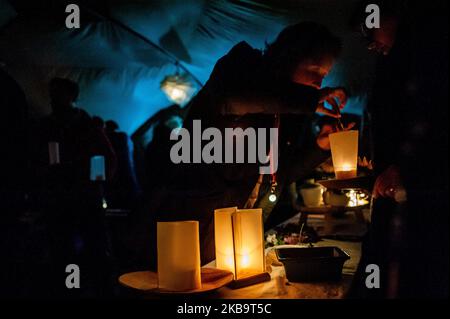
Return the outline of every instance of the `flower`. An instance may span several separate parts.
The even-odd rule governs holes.
[[[274,233],[268,234],[266,238],[265,246],[266,248],[275,246],[284,244],[283,240],[278,237],[276,232]]]
[[[269,234],[266,239],[266,241],[269,245],[270,244],[276,245],[278,240],[277,241],[276,233],[272,233],[274,234]]]
[[[270,231],[266,233],[266,237],[265,246],[267,248],[279,245],[299,245],[303,244],[314,243],[320,240],[316,232],[311,228],[307,226],[305,227],[301,227],[295,223],[291,223],[279,226]]]
[[[283,240],[286,244],[291,245],[295,245],[299,244],[300,240],[299,234],[295,233],[292,234],[287,236],[285,236]]]

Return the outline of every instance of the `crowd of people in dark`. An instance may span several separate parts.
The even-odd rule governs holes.
[[[322,82],[340,54],[342,42],[325,27],[316,23],[306,22],[287,27],[264,51],[254,49],[243,41],[217,62],[209,80],[184,110],[176,105],[160,112],[144,126],[143,132],[155,124],[153,141],[144,147],[138,143],[139,133],[132,138],[120,130],[116,122],[91,115],[74,105],[81,90],[75,81],[64,78],[53,78],[48,85],[52,113],[38,120],[28,118],[28,106],[24,93],[12,77],[1,69],[1,105],[7,105],[1,118],[0,144],[4,150],[0,164],[2,182],[0,188],[2,219],[0,226],[1,275],[0,297],[72,298],[81,297],[106,298],[122,296],[117,281],[118,275],[126,271],[147,269],[155,267],[156,221],[199,220],[202,265],[214,260],[213,210],[220,207],[248,206],[249,195],[265,196],[270,188],[270,181],[259,176],[255,165],[174,165],[169,158],[169,133],[183,122],[183,127],[192,130],[192,120],[201,119],[204,125],[223,129],[227,127],[278,127],[280,131],[280,168],[276,175],[278,191],[286,193],[291,184],[314,174],[315,168],[331,156],[328,134],[341,130],[334,124],[346,102],[349,93],[342,88],[322,88]],[[379,29],[371,35],[370,48],[380,53],[373,96],[368,105],[371,146],[377,166],[371,227],[364,241],[363,257],[350,296],[356,298],[443,296],[448,294],[448,197],[447,165],[436,167],[436,160],[447,162],[448,132],[444,117],[448,100],[448,38],[439,19],[432,20],[434,10],[410,3],[402,7],[386,5],[388,30]],[[367,264],[377,264],[386,270],[382,289],[375,292],[364,289],[364,269]],[[66,289],[66,266],[74,263],[81,268],[81,289]],[[91,158],[103,156],[105,169],[102,179],[91,179]],[[343,130],[354,128],[356,124],[345,120]],[[401,190],[408,195],[407,201],[396,198]],[[324,115],[317,130],[316,113]],[[58,144],[56,158],[50,143]],[[256,200],[251,207],[264,205]],[[272,217],[278,212],[272,207]]]
[[[2,230],[2,248],[6,249],[5,280],[1,292],[13,296],[30,296],[37,292],[43,296],[65,296],[65,267],[70,264],[76,264],[87,269],[85,282],[92,283],[78,294],[93,294],[93,296],[113,293],[110,285],[108,290],[105,285],[112,282],[113,255],[111,225],[107,225],[105,217],[110,210],[112,216],[127,216],[134,208],[141,191],[135,171],[132,140],[126,133],[120,131],[117,123],[111,120],[105,121],[97,116],[90,116],[86,111],[74,106],[80,92],[77,82],[63,78],[54,78],[48,83],[52,113],[38,120],[26,118],[28,108],[24,94],[16,82],[6,72],[2,71],[2,88],[7,88],[2,94],[3,102],[8,105],[10,110],[16,113],[1,118],[11,120],[2,124],[6,138],[2,141],[10,151],[2,160],[2,175],[5,187],[2,191],[3,204],[7,208]],[[95,156],[103,156],[105,164],[104,180],[98,181],[91,179],[91,159]],[[57,144],[57,149],[51,148],[50,144]],[[41,282],[41,278],[46,278],[45,285]],[[28,273],[28,280],[23,280]]]

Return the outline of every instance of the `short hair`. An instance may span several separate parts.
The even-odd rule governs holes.
[[[281,32],[273,43],[267,45],[264,55],[269,65],[270,70],[277,76],[282,78],[289,77],[292,73],[297,65],[303,61],[309,59],[313,59],[325,55],[329,55],[335,58],[338,57],[342,49],[342,42],[338,37],[331,33],[327,27],[313,22],[301,22],[287,27]]]
[[[74,101],[78,98],[79,92],[79,85],[75,82],[69,79],[55,77],[57,78],[52,78],[49,84],[49,86],[50,92],[68,94],[71,96],[73,101]]]
[[[103,119],[101,117],[97,116],[93,116],[92,119],[93,124],[97,127],[99,128],[103,128],[105,127],[105,123]]]
[[[105,123],[105,128],[109,131],[115,131],[119,129],[119,125],[115,121],[111,120],[107,120]]]

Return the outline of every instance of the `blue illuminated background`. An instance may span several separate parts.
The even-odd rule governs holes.
[[[73,32],[52,23],[52,19],[37,20],[17,14],[6,0],[0,0],[1,23],[3,31],[0,35],[0,58],[5,68],[22,86],[27,96],[33,116],[39,117],[50,113],[47,90],[48,79],[55,76],[69,77],[77,81],[82,86],[78,105],[92,115],[98,115],[107,120],[112,119],[118,122],[121,130],[131,134],[155,113],[172,104],[160,90],[160,82],[165,76],[174,72],[175,68],[171,60],[146,43],[115,24],[104,20],[91,18],[92,15],[82,10],[82,28]],[[254,47],[262,49],[287,25],[305,20],[313,20],[327,25],[344,40],[344,51],[341,59],[325,82],[325,86],[345,86],[353,93],[345,112],[359,114],[363,112],[373,75],[374,57],[370,55],[361,36],[350,28],[350,17],[357,1],[304,0],[294,1],[236,1],[214,0],[210,1],[192,0],[156,1],[127,1],[106,2],[104,12],[146,37],[172,54],[202,82],[206,82],[216,61],[235,44],[244,40]]]

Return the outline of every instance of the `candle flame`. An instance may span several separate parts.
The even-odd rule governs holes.
[[[228,257],[227,255],[225,259],[226,265],[230,268],[228,269],[233,269],[234,267],[234,260],[232,255],[228,255]]]
[[[351,171],[353,168],[351,165],[345,164],[343,165],[341,170],[344,171]]]
[[[351,190],[346,194],[348,198],[349,196],[349,201],[348,206],[351,207],[355,207],[362,206],[368,204],[367,196],[368,195],[364,193],[359,191]]]
[[[249,266],[250,262],[250,259],[248,255],[243,255],[242,258],[242,267],[246,267]]]

